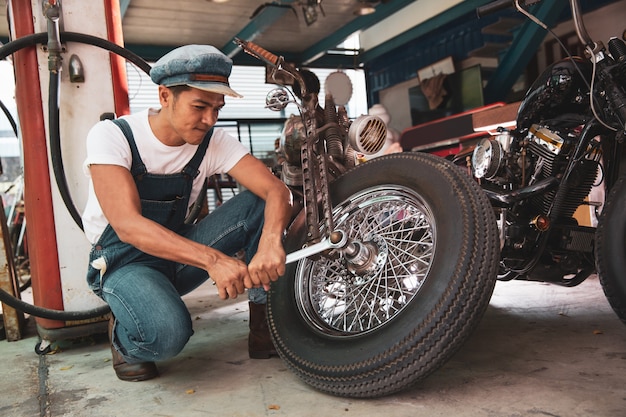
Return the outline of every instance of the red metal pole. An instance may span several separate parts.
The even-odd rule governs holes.
[[[125,115],[130,113],[128,93],[128,83],[126,73],[125,59],[118,55],[111,53],[110,58],[112,77],[114,100],[115,112],[117,116]],[[124,47],[122,25],[122,19],[119,0],[104,0],[104,6],[106,18],[106,23],[108,35],[108,40]]]
[[[49,172],[46,134],[39,77],[36,47],[28,47],[15,53],[14,58],[17,109],[19,115],[23,147],[25,192],[24,194],[32,285],[34,301],[36,305],[46,308],[64,310],[58,254]],[[34,33],[33,15],[30,1],[19,0],[12,2],[12,9],[15,34],[18,38]],[[37,323],[44,328],[58,328],[64,326],[64,322],[37,318]]]

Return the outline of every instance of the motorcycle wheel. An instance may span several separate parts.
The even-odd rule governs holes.
[[[626,325],[626,277],[624,273],[626,268],[626,176],[623,174],[614,185],[608,195],[598,223],[595,240],[596,250],[596,266],[600,282],[607,299],[621,321]]]
[[[377,158],[350,171],[330,185],[335,228],[347,233],[351,241],[361,242],[374,248],[370,261],[361,266],[350,264],[344,255],[333,253],[313,259],[305,259],[289,265],[285,275],[272,285],[268,300],[268,322],[278,353],[291,369],[308,384],[321,391],[339,396],[365,398],[379,397],[402,390],[422,379],[444,364],[461,346],[479,322],[489,303],[496,280],[499,255],[498,233],[492,208],[478,185],[456,166],[442,158],[420,153],[400,153]],[[290,229],[286,242],[288,253],[301,248],[306,238],[303,216],[301,212]]]

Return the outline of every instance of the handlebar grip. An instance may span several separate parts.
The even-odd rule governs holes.
[[[480,18],[508,8],[515,8],[515,0],[497,0],[487,4],[476,9],[477,17]],[[525,7],[539,2],[542,0],[520,0],[520,5]]]
[[[260,46],[250,41],[244,41],[240,39],[236,39],[236,41],[244,50],[246,52],[274,66],[277,66],[280,58],[276,55],[266,50]]]

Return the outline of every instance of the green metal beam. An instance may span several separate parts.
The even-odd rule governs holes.
[[[473,11],[478,7],[494,0],[465,0],[447,10],[391,39],[376,47],[364,52],[360,57],[362,63],[366,63],[385,54],[386,53],[411,41],[427,35],[432,31],[451,22],[452,21]]]
[[[256,37],[272,25],[286,13],[292,13],[291,9],[287,7],[282,7],[274,6],[269,2],[266,7],[257,14],[240,32],[221,48],[222,51],[231,58],[238,54],[241,50],[234,42],[235,37],[250,41],[254,40]],[[294,3],[298,0],[284,0],[281,4],[281,6],[288,6],[292,3]]]
[[[519,77],[535,54],[545,38],[546,31],[531,21],[527,20],[513,38],[512,44],[501,60],[497,68],[490,78],[484,90],[485,102],[490,103],[504,100]],[[545,23],[547,27],[552,27],[558,20],[567,5],[567,1],[546,1],[538,4],[530,10],[539,20]]]
[[[303,52],[300,60],[302,63],[307,64],[317,59],[331,49],[335,48],[353,34],[358,31],[367,29],[377,23],[418,0],[396,0],[381,4],[376,6],[376,12],[372,14],[358,17]]]

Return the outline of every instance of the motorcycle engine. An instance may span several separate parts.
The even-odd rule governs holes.
[[[371,115],[364,115],[351,122],[348,119],[345,109],[341,106],[337,109],[332,98],[327,95],[325,108],[316,114],[320,138],[324,140],[328,173],[332,179],[357,164],[361,155],[372,155],[381,151],[386,142],[387,130],[385,123],[380,117]],[[301,151],[303,142],[306,141],[306,128],[301,117],[292,115],[285,123],[279,140],[280,144],[278,152],[280,158],[284,160],[281,165],[281,178],[288,186],[303,186]]]
[[[504,129],[497,135],[491,138],[482,139],[476,146],[472,155],[472,169],[474,177],[478,179],[485,179],[491,182],[502,184],[518,183],[520,185],[527,183],[526,178],[514,178],[534,166],[531,172],[535,177],[542,172],[546,176],[555,175],[554,166],[555,160],[563,151],[568,152],[575,138],[571,137],[563,137],[560,133],[538,125],[531,125],[526,137],[520,140],[514,137],[510,131]],[[530,179],[531,183],[538,178]]]
[[[529,131],[528,137],[531,144],[536,144],[539,148],[534,151],[545,156],[551,157],[559,154],[564,145],[565,141],[558,133],[547,128],[536,125],[532,125]]]
[[[531,184],[539,179],[551,177],[560,177],[565,171],[566,165],[579,138],[574,131],[566,135],[560,134],[545,127],[534,125],[529,129],[528,138],[528,150],[534,170],[530,179]],[[586,156],[579,161],[574,172],[570,178],[568,192],[558,208],[559,210],[558,217],[562,219],[570,219],[578,207],[588,195],[595,181],[599,164],[599,156],[593,149],[588,149]],[[533,197],[531,201],[535,208],[542,213],[550,212],[557,190],[552,190]]]
[[[472,171],[475,178],[501,186],[510,191],[533,184],[544,178],[559,177],[563,174],[568,158],[578,139],[575,130],[565,134],[552,130],[545,126],[534,124],[529,128],[525,138],[515,138],[510,131],[504,130],[494,137],[480,140],[472,155]],[[597,155],[591,151],[586,158],[581,159],[576,169],[576,173],[562,207],[563,213],[558,217],[570,217],[588,194],[595,179],[598,166]],[[548,214],[556,191],[549,191],[532,197],[531,201],[537,213]]]
[[[495,203],[494,208],[499,223],[502,261],[500,279],[519,278],[555,282],[561,282],[564,276],[576,273],[587,265],[585,256],[593,252],[593,228],[579,226],[573,215],[587,197],[596,178],[600,156],[594,143],[583,152],[578,152],[579,129],[554,130],[545,125],[532,124],[525,132],[503,130],[492,138],[480,140],[471,157],[473,174],[494,201],[503,202],[503,206]],[[528,270],[523,269],[532,257],[541,236],[547,236],[544,253],[536,267]],[[567,177],[567,185],[560,184],[572,157],[577,163]],[[557,198],[557,191],[566,191]],[[584,153],[575,158],[574,153]],[[549,183],[557,186],[543,186]]]

